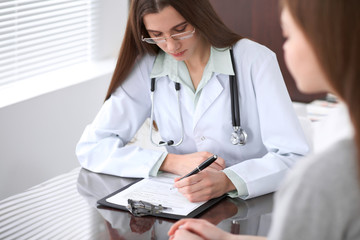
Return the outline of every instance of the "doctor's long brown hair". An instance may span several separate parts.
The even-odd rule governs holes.
[[[282,0],[282,7],[287,7],[296,22],[300,27],[311,44],[326,75],[336,94],[344,100],[348,107],[352,122],[355,129],[355,134],[358,156],[359,174],[360,172],[360,74],[360,0],[328,0],[324,1],[320,0]]]
[[[116,66],[105,100],[108,99],[118,86],[124,81],[131,71],[137,58],[139,58],[146,54],[156,55],[160,48],[156,45],[152,45],[141,41],[141,36],[149,37],[147,32],[143,23],[143,17],[147,14],[160,12],[164,7],[171,6],[179,12],[190,24],[196,28],[196,32],[209,41],[212,46],[219,48],[223,48],[231,46],[243,37],[236,34],[226,27],[214,10],[208,0],[132,0],[131,3],[127,24],[120,52]]]

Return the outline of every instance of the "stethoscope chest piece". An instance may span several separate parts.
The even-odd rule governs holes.
[[[231,137],[230,139],[232,144],[235,145],[245,145],[247,140],[247,133],[240,127],[234,127],[234,131],[231,135]]]

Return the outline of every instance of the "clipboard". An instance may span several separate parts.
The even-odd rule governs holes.
[[[178,220],[184,218],[194,218],[202,213],[219,202],[227,196],[226,194],[225,194],[221,196],[216,198],[211,199],[207,201],[189,213],[185,215],[177,214],[173,214],[164,212],[158,213],[154,213],[148,216],[162,217],[163,218]],[[140,179],[108,195],[97,201],[98,207],[106,207],[119,210],[123,210],[127,212],[129,212],[126,206],[124,205],[115,204],[108,201],[106,200],[108,199],[127,189],[131,186],[143,180],[144,179]]]

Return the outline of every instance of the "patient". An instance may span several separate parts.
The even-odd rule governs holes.
[[[357,152],[360,148],[360,15],[360,0],[282,0],[281,5],[281,18],[283,33],[286,40],[284,44],[285,58],[288,68],[294,77],[298,87],[302,92],[311,93],[327,91],[335,94],[341,101],[337,114],[328,119],[327,131],[337,140],[315,155],[299,163],[289,175],[280,189],[276,194],[272,223],[268,238],[277,240],[286,239],[360,239],[360,158]],[[183,219],[174,224],[168,233],[171,239],[266,239],[262,237],[234,235],[223,231],[205,220],[197,219]],[[354,134],[349,134],[340,138],[337,134],[337,129],[341,128],[348,123],[351,119]]]

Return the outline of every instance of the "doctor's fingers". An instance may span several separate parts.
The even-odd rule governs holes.
[[[219,157],[218,158],[218,159],[213,163],[208,167],[211,167],[217,170],[222,170],[226,167],[225,162],[225,160],[223,158]]]
[[[207,201],[213,198],[217,197],[211,189],[207,188],[206,189],[202,187],[196,187],[195,189],[193,186],[191,191],[183,191],[179,190],[179,192],[191,202],[198,202]],[[193,191],[194,190],[196,191]]]
[[[204,171],[197,174],[188,178],[182,180],[187,180],[188,185],[178,188],[178,191],[186,197],[189,201],[194,202],[205,201],[215,197],[221,196],[226,192],[223,181],[221,174],[225,175],[223,172],[217,171],[207,170],[209,171]]]
[[[204,170],[193,175],[180,180],[182,178],[175,178],[175,181],[174,186],[177,188],[181,188],[188,187],[192,185],[196,184],[200,181],[207,177],[207,176],[206,172],[209,171],[217,172],[217,170],[212,169],[209,167]]]

